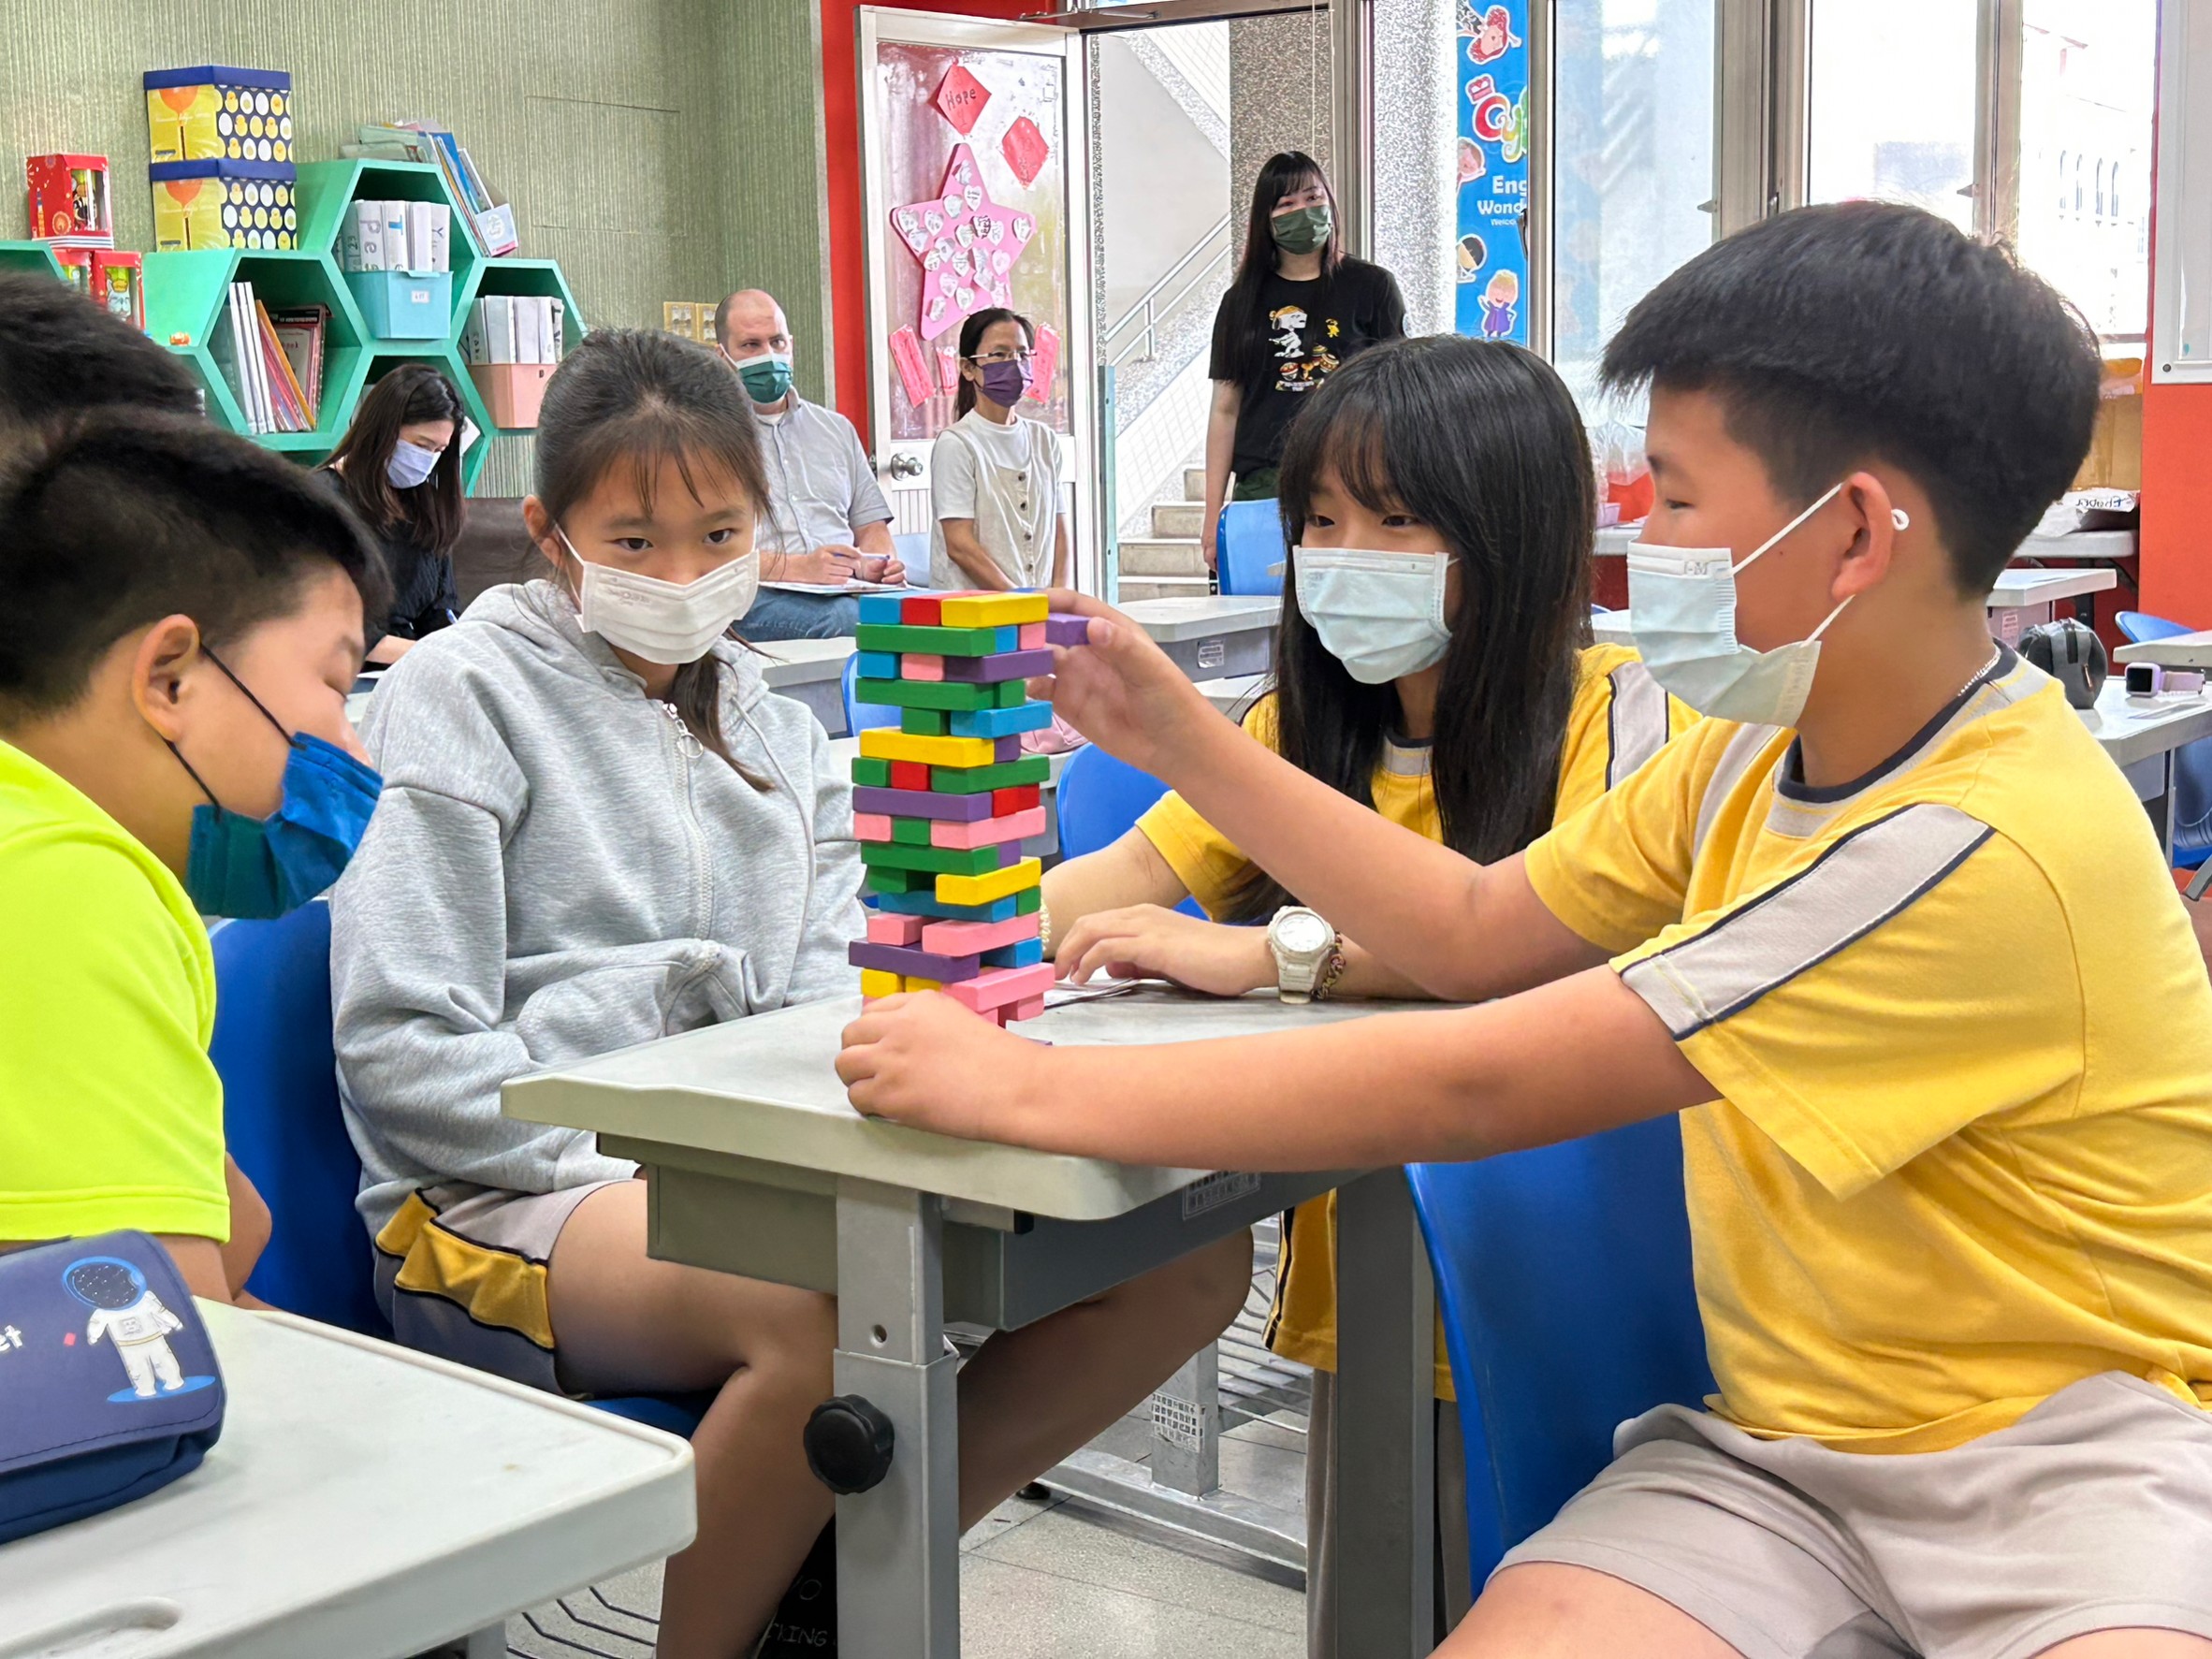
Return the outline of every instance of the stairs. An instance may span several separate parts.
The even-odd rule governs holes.
[[[1186,466],[1180,471],[1181,497],[1157,500],[1150,510],[1150,536],[1122,539],[1119,551],[1119,597],[1123,602],[1157,597],[1202,595],[1209,591],[1211,579],[1200,549],[1203,514],[1204,474],[1202,466]]]

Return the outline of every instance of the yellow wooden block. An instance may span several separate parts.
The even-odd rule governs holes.
[[[865,999],[875,999],[898,994],[906,987],[900,975],[881,970],[863,968],[861,972],[861,991]]]
[[[865,757],[958,767],[975,767],[994,764],[996,746],[992,738],[937,736],[909,734],[891,727],[866,729],[860,734],[860,753]]]
[[[942,982],[916,976],[908,976],[904,982],[904,988],[909,992],[939,991],[942,989]]]
[[[996,627],[1044,621],[1048,616],[1048,600],[1043,593],[1009,593],[982,595],[946,596],[941,603],[942,625],[949,627]]]
[[[1041,873],[1041,860],[1030,856],[1011,866],[979,876],[940,874],[936,878],[935,897],[942,904],[984,905],[1040,884]]]

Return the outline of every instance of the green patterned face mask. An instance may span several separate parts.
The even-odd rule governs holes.
[[[1332,231],[1332,213],[1330,206],[1325,203],[1274,214],[1271,220],[1272,236],[1279,249],[1292,255],[1310,254],[1325,246]]]

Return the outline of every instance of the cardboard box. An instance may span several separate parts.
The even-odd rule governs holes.
[[[298,246],[297,190],[292,165],[200,161],[159,164],[149,167],[153,194],[156,252],[219,248],[293,249]]]
[[[469,371],[497,428],[504,429],[531,429],[538,426],[540,408],[555,366],[543,363],[517,363],[510,364],[471,364]]]
[[[212,65],[147,72],[141,77],[146,98],[151,162],[219,161],[288,164],[295,162],[291,77],[288,73]]]
[[[95,154],[51,153],[25,158],[29,237],[63,247],[105,248],[113,246],[113,217],[107,156]]]
[[[91,298],[143,333],[145,326],[142,255],[138,253],[109,250],[92,250],[90,259]]]
[[[87,248],[61,246],[53,249],[53,255],[61,267],[63,282],[80,294],[89,298],[92,293],[92,262],[96,250]]]
[[[2115,358],[2105,362],[2099,409],[2089,450],[2071,488],[2076,490],[2102,488],[2138,490],[2142,488],[2142,400],[2143,362],[2140,357]]]

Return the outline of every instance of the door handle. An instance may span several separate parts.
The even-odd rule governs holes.
[[[918,477],[924,470],[922,461],[914,456],[895,453],[882,470],[894,480]]]

